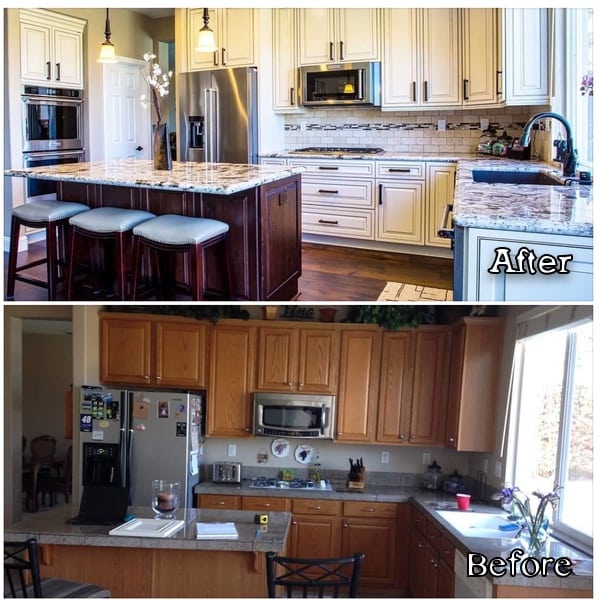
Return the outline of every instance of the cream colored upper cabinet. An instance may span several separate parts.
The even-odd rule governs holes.
[[[505,103],[509,105],[538,105],[551,104],[550,51],[549,32],[551,23],[552,9],[544,8],[514,8],[504,10],[503,18]]]
[[[83,34],[85,23],[79,19],[40,9],[22,9],[20,13],[21,65],[21,82],[49,85],[57,87],[83,88]]]
[[[300,65],[307,65],[334,62],[353,62],[379,59],[379,25],[377,9],[357,9],[349,8],[341,9],[319,8],[299,9],[299,53]]]
[[[211,8],[209,12],[209,26],[214,31],[217,48],[217,52],[197,52],[195,49],[199,30],[203,27],[203,9],[189,9],[188,14],[188,52],[189,70],[202,70],[218,68],[249,66],[255,65],[257,32],[257,27],[254,8],[235,8],[217,9]]]
[[[461,91],[460,87],[461,67],[460,60],[459,9],[385,9],[384,14],[383,85],[383,108],[406,108],[432,106],[456,106],[461,104]]]
[[[289,8],[273,9],[273,57],[277,57],[273,61],[273,109],[278,112],[294,112],[299,109],[297,77],[298,77],[297,42],[297,9]]]
[[[462,47],[463,69],[463,105],[497,104],[500,91],[498,59],[499,52],[498,39],[498,17],[499,9],[479,8],[475,9],[462,9]]]

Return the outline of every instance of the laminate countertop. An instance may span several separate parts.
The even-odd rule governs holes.
[[[77,512],[77,508],[71,505],[63,505],[48,511],[32,513],[23,513],[21,521],[4,527],[4,539],[8,541],[21,541],[33,536],[42,544],[131,548],[173,549],[186,550],[218,550],[242,552],[284,552],[290,525],[291,515],[287,512],[271,512],[267,529],[262,528],[254,523],[254,513],[249,511],[202,509],[178,509],[174,518],[186,521],[184,527],[169,538],[134,537],[109,535],[112,526],[78,525],[70,524],[66,522]],[[238,539],[218,540],[196,540],[196,522],[234,522],[238,532]],[[154,514],[150,507],[130,507],[129,513],[140,518],[153,518]]]
[[[283,158],[287,160],[354,160],[452,163],[456,165],[456,182],[453,206],[453,222],[457,227],[491,229],[592,237],[593,233],[593,185],[560,185],[564,180],[554,165],[537,161],[527,161],[473,154],[410,153],[382,152],[377,154],[305,153],[294,151],[264,154],[261,158]],[[487,169],[544,172],[556,178],[556,185],[491,184],[473,182],[472,169]]]
[[[301,173],[304,169],[300,167],[219,163],[173,162],[173,170],[157,170],[153,168],[153,162],[148,160],[120,159],[112,161],[85,162],[27,168],[14,168],[5,170],[5,175],[15,177],[25,177],[68,182],[122,186],[223,195],[229,195],[283,179]]]

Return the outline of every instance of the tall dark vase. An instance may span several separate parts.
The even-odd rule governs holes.
[[[162,123],[154,125],[153,136],[153,164],[155,169],[160,170],[172,170],[172,160],[170,150],[168,124],[166,123]]]

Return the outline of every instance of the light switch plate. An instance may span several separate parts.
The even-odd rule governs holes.
[[[236,444],[228,444],[228,451],[227,453],[228,457],[236,457],[237,455],[237,448]]]
[[[438,119],[438,131],[446,131],[446,120],[444,119]]]
[[[384,464],[388,464],[389,462],[389,452],[387,451],[382,451],[381,454],[381,463]]]

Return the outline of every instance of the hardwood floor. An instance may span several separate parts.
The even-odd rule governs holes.
[[[447,259],[371,251],[313,244],[303,244],[302,249],[302,275],[299,281],[299,302],[335,301],[340,302],[375,302],[388,280],[392,281],[419,284],[430,287],[452,288],[453,264],[451,259]],[[47,301],[46,289],[17,282],[15,292],[15,301]],[[26,252],[19,255],[19,263],[43,256],[44,247],[43,243],[36,243]],[[45,265],[30,271],[37,276],[45,280]],[[4,294],[6,289],[6,273],[8,253],[4,253]],[[59,300],[64,300],[64,290],[62,284],[59,288]],[[90,299],[104,301],[109,299],[99,297]]]

